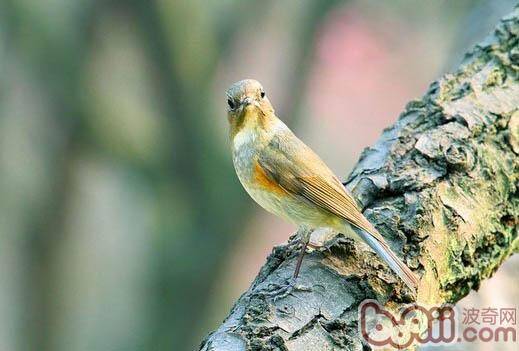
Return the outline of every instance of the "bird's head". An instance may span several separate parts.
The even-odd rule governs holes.
[[[228,118],[230,125],[232,134],[234,134],[240,129],[244,127],[252,127],[257,126],[273,115],[274,111],[271,104],[266,95],[265,91],[262,86],[258,81],[251,79],[245,79],[232,84],[227,91],[227,104]]]

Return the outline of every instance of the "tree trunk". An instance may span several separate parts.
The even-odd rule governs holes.
[[[385,130],[377,143],[364,151],[346,184],[359,201],[367,217],[387,239],[393,249],[421,278],[417,299],[419,303],[431,305],[456,302],[480,285],[481,281],[491,276],[505,259],[518,249],[517,228],[519,213],[518,181],[519,177],[519,90],[518,77],[519,55],[519,11],[516,7],[514,12],[501,20],[493,34],[468,53],[458,70],[433,83],[422,99],[410,102],[395,124]],[[358,306],[364,299],[375,299],[385,306],[396,307],[412,301],[412,297],[394,274],[364,245],[352,242],[340,235],[322,250],[314,250],[306,255],[296,287],[287,295],[278,290],[292,274],[298,252],[297,234],[288,244],[275,247],[250,288],[239,299],[222,325],[201,344],[201,350],[300,350],[363,349],[363,343],[358,331]],[[314,239],[322,230],[313,233]]]

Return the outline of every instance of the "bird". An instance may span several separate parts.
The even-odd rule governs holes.
[[[296,136],[276,115],[262,85],[254,79],[245,79],[232,84],[226,93],[227,101],[227,114],[233,164],[239,180],[252,199],[269,212],[291,223],[304,228],[330,228],[337,232],[346,234],[356,240],[364,241],[400,278],[415,293],[419,281],[413,272],[400,260],[377,230],[364,216],[352,196],[321,158]],[[308,242],[308,239],[303,242],[302,250],[296,265],[293,278],[297,278]],[[348,230],[351,226],[357,230]]]

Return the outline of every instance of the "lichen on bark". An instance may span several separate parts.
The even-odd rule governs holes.
[[[432,84],[421,99],[410,102],[394,125],[385,129],[377,143],[363,152],[357,165],[345,183],[357,198],[367,217],[387,239],[393,249],[421,278],[417,301],[429,305],[457,302],[492,274],[508,256],[519,249],[517,233],[519,218],[519,86],[518,79],[519,57],[519,13],[517,9],[502,20],[492,34],[468,53],[457,71],[446,75]],[[393,308],[413,300],[403,285],[369,249],[339,236],[322,250],[314,250],[305,257],[298,284],[306,288],[297,288],[289,295],[277,295],[276,290],[292,274],[298,250],[297,236],[287,244],[275,248],[250,288],[241,296],[222,325],[205,339],[201,346],[202,350],[318,350],[344,349],[361,350],[364,346],[357,329],[358,320],[357,307],[364,300],[370,298]]]

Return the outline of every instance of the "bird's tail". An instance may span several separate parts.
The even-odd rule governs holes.
[[[377,253],[415,294],[419,282],[417,278],[413,272],[408,268],[406,264],[401,261],[391,249],[386,242],[378,239],[373,235],[366,231],[361,229],[356,231],[367,244]]]

